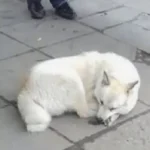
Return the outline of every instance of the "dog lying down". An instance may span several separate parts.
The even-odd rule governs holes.
[[[22,117],[22,118],[26,125],[27,131],[32,132],[38,132],[43,131],[49,126],[53,116],[57,116],[62,114],[65,112],[76,112],[79,117],[84,118],[91,117],[95,117],[97,121],[91,121],[92,124],[100,124],[102,123],[109,127],[120,115],[125,115],[129,113],[135,106],[138,99],[138,94],[140,86],[140,78],[137,70],[131,62],[125,58],[114,53],[100,53],[96,51],[90,51],[92,52],[87,52],[74,56],[59,58],[42,62],[34,66],[30,71],[26,81],[21,91],[18,96],[18,108]]]

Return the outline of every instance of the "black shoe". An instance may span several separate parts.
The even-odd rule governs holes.
[[[35,3],[37,2],[33,3],[29,6],[28,7],[29,10],[31,14],[31,17],[35,19],[40,19],[45,18],[43,17],[47,14],[46,13],[42,5],[40,4],[42,3]]]
[[[69,5],[67,2],[63,4],[57,8],[56,9],[56,14],[66,19],[72,20],[76,18],[77,15],[76,14],[73,10]]]

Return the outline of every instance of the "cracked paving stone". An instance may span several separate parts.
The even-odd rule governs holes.
[[[150,38],[150,31],[148,31],[144,29],[140,26],[130,23],[127,23],[110,29],[104,31],[106,32],[103,32],[111,37],[123,42],[130,44],[138,48],[139,49],[141,49],[147,52],[148,53],[150,53],[150,42],[148,42]]]
[[[149,81],[150,73],[150,66],[147,65],[143,63],[134,63],[138,70],[141,78],[141,86],[139,95],[140,99],[150,106],[150,79]]]
[[[112,9],[120,5],[112,1],[106,0],[93,0],[95,1],[89,0],[72,0],[74,1],[70,1],[70,5],[73,7],[77,14],[79,18],[81,17],[83,18],[94,13],[96,13],[109,10],[110,9]]]
[[[122,23],[133,19],[142,12],[126,7],[120,7],[122,8],[115,9],[111,11],[102,13],[100,14],[98,14],[84,18],[80,20],[79,21],[90,26],[100,30],[105,30],[105,29]]]
[[[17,54],[23,53],[29,51],[30,48],[29,48],[26,46],[17,42],[16,41],[11,39],[0,33],[0,52],[1,50],[0,56],[0,60],[13,56]]]
[[[96,126],[88,124],[88,119],[81,119],[77,116],[73,115],[69,114],[71,115],[65,115],[55,118],[54,117],[51,124],[51,128],[52,127],[71,140],[75,142],[80,143],[81,146],[84,142],[92,141],[95,140],[90,137],[96,137],[98,135],[99,137],[99,133],[103,134],[104,130],[105,132],[109,131],[109,128],[105,127],[102,125]],[[143,104],[139,103],[138,102],[136,106],[131,113],[123,117],[116,121],[116,126],[119,122],[119,124],[124,124],[129,121],[130,122],[132,122],[131,118],[136,115],[136,114],[141,113],[149,108]],[[114,128],[113,131],[117,132],[117,128]],[[91,136],[94,135],[96,136]],[[80,140],[82,141],[79,141]],[[78,141],[80,142],[77,142]]]
[[[37,52],[31,52],[23,55],[17,56],[19,57],[14,57],[7,60],[1,61],[0,62],[0,94],[6,98],[7,99],[11,101],[12,100],[16,100],[17,95],[19,91],[21,84],[29,68],[33,66],[32,65],[39,62],[39,60],[44,60],[49,59],[48,57],[44,56],[44,55]]]
[[[98,149],[107,150],[111,150],[109,149],[116,150],[131,150],[135,149],[138,150],[149,150],[150,144],[150,127],[149,129],[150,123],[150,109],[147,110],[149,111],[145,111],[145,114],[141,116],[140,115],[135,119],[124,124],[117,128],[117,130],[108,132],[102,135],[101,135],[92,142],[87,142],[89,143],[84,144],[84,149],[87,150],[100,150]],[[138,112],[137,110],[137,115],[140,114],[139,110]]]
[[[98,33],[94,33],[76,39],[72,39],[72,40],[48,47],[41,50],[42,51],[52,56],[57,57],[74,55],[78,54],[81,52],[86,51],[97,50],[100,52],[107,52],[111,51],[117,53],[126,57],[132,60],[135,58],[136,49],[133,47],[126,44],[124,44],[106,36],[102,34]]]
[[[46,150],[50,150],[51,148],[54,150],[61,150],[66,148],[71,145],[70,143],[61,137],[59,136],[54,132],[50,130],[48,130],[44,132],[38,133],[34,133],[32,134],[28,132],[26,132],[25,128],[21,119],[17,112],[13,107],[9,106],[7,108],[1,109],[0,110],[0,138],[1,136],[0,145],[2,150],[14,150],[18,149],[25,150],[42,150],[42,149]]]
[[[0,32],[1,31],[9,35],[26,44],[35,48],[41,47],[53,44],[59,42],[67,40],[71,38],[77,37],[93,32],[93,30],[89,28],[72,21],[66,20],[60,20],[62,19],[56,20],[48,19],[42,20],[34,20],[23,23],[22,23],[9,27],[0,28]]]

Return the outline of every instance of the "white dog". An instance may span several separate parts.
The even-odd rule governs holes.
[[[98,120],[103,121],[107,125],[111,125],[120,115],[124,115],[130,112],[134,107],[138,99],[138,93],[140,85],[140,78],[136,69],[132,63],[125,58],[113,53],[101,53],[95,51],[91,52],[83,53],[82,54],[75,56],[60,58],[55,59],[42,62],[36,65],[32,68],[24,85],[18,97],[18,107],[22,117],[26,125],[28,131],[32,132],[36,132],[45,130],[49,125],[53,116],[60,115],[67,111],[73,111],[77,113],[80,117],[84,117],[97,116]]]

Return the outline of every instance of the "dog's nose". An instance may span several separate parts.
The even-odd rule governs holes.
[[[104,124],[104,122],[102,118],[95,117],[89,120],[89,124],[96,125]]]

